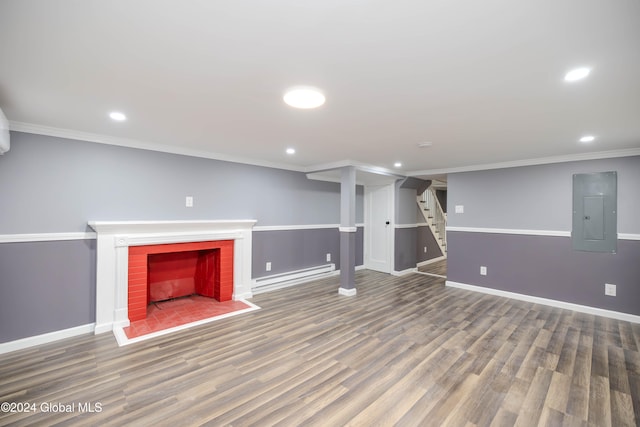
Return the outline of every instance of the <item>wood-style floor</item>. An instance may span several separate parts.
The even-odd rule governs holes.
[[[418,272],[432,274],[447,277],[447,258],[442,260],[438,261],[418,267]]]
[[[401,278],[365,271],[357,272],[357,297],[338,296],[338,277],[255,296],[252,301],[263,309],[119,349],[111,334],[79,337],[0,356],[0,402],[26,402],[38,405],[36,413],[0,414],[0,425],[146,425],[321,426],[476,426],[549,425],[632,426],[640,423],[640,325],[446,287],[443,280],[415,273]],[[75,413],[43,413],[39,408],[44,403],[75,404]],[[102,412],[78,414],[78,403],[101,404]]]

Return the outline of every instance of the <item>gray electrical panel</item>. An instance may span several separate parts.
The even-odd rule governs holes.
[[[582,174],[573,174],[573,204],[572,241],[573,249],[581,251],[616,253],[617,249],[617,171],[609,172]]]

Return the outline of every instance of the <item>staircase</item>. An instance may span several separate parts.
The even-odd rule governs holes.
[[[446,231],[446,226],[447,216],[444,212],[436,196],[435,191],[432,187],[429,187],[420,195],[416,198],[421,209],[420,209],[438,244],[443,255],[445,257],[447,252]]]

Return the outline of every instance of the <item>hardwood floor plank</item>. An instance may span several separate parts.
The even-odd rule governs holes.
[[[611,424],[614,426],[625,426],[632,427],[636,424],[634,418],[634,410],[631,395],[614,390],[611,390]]]
[[[323,426],[331,425],[428,426],[432,425],[475,426],[552,425],[575,426],[640,425],[640,325],[447,287],[441,278],[417,274],[398,277],[369,271],[356,273],[357,294],[354,298],[338,295],[339,278],[330,278],[254,296],[253,301],[263,309],[120,348],[111,334],[80,336],[0,356],[0,402],[69,403],[98,402],[103,406],[100,413],[58,413],[39,410],[31,413],[0,413],[0,425],[138,425]]]
[[[540,419],[553,374],[553,372],[542,368],[538,368],[531,382],[530,386],[519,413],[515,426],[521,426],[536,425]]]
[[[630,372],[629,374],[630,392],[635,415],[635,420],[637,425],[640,425],[640,374]]]
[[[599,426],[606,427],[612,425],[609,382],[608,378],[600,376],[592,376],[591,379],[589,394],[589,411],[588,420],[589,424]]]
[[[544,404],[544,406],[564,414],[567,410],[570,395],[571,383],[571,377],[567,375],[557,372],[553,372],[551,380]]]

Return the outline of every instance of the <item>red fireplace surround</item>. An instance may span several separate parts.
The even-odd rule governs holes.
[[[193,293],[214,298],[220,302],[231,300],[233,292],[234,240],[229,240],[134,246],[129,246],[128,275],[128,316],[130,321],[146,319],[148,302],[174,297],[189,295]]]

